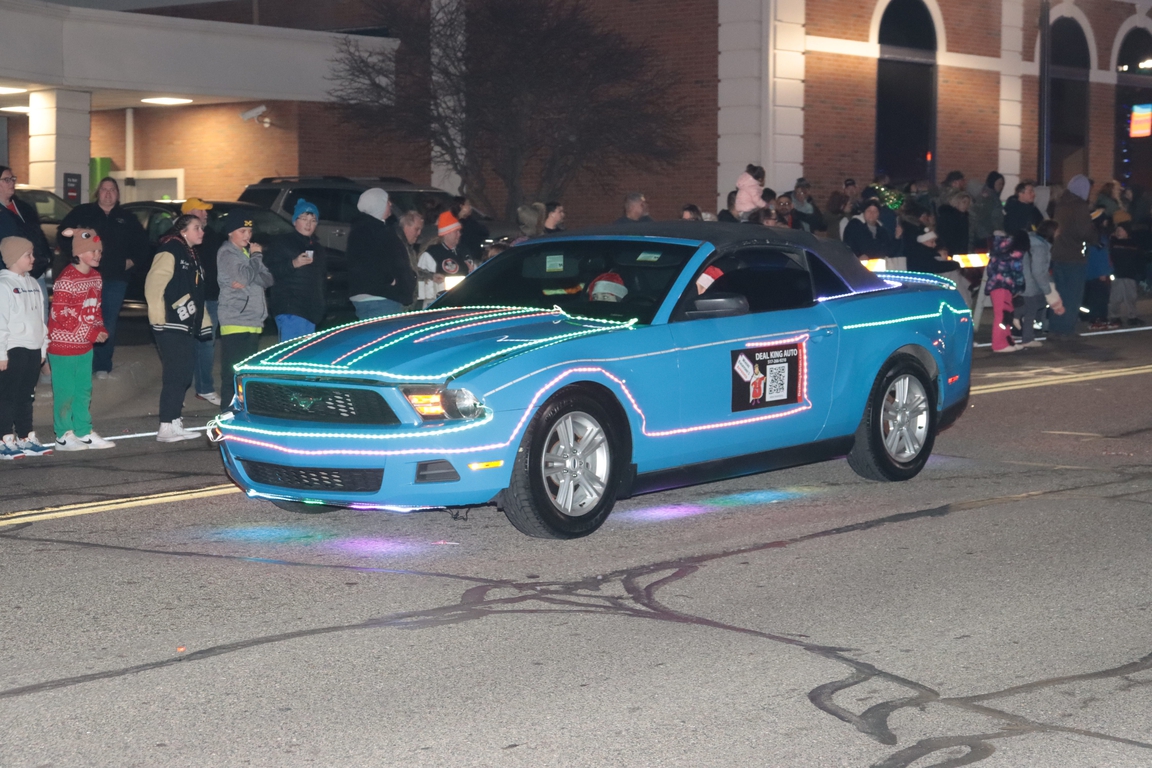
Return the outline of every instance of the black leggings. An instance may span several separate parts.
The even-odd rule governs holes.
[[[259,349],[260,334],[252,332],[242,332],[222,335],[218,337],[221,347],[221,382],[220,395],[223,408],[229,406],[235,394],[235,374],[233,370],[234,365],[255,354]]]
[[[33,426],[33,405],[41,364],[41,353],[39,349],[13,348],[8,350],[8,365],[6,371],[0,371],[0,436],[12,434],[21,439],[26,438]]]
[[[162,365],[162,386],[159,408],[160,423],[167,423],[181,417],[185,395],[191,384],[197,359],[196,340],[188,333],[176,330],[153,330]]]

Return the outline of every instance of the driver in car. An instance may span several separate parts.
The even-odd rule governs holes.
[[[595,302],[619,302],[623,300],[628,292],[622,277],[614,272],[607,272],[600,275],[593,280],[589,288],[589,300]]]

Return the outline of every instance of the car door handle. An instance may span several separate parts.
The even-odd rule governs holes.
[[[814,342],[820,342],[826,337],[833,335],[835,328],[833,327],[814,327],[809,330],[810,340]]]

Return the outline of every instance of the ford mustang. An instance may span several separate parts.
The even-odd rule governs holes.
[[[426,310],[356,322],[276,345],[237,365],[236,400],[210,427],[228,476],[250,496],[302,512],[336,508],[404,510],[497,504],[516,528],[532,536],[570,538],[590,534],[603,523],[617,501],[633,495],[840,457],[865,479],[910,480],[925,466],[937,433],[959,418],[968,400],[973,332],[970,313],[953,283],[937,276],[902,272],[870,273],[843,245],[796,231],[731,224],[681,222],[617,225],[528,241],[484,264]]]

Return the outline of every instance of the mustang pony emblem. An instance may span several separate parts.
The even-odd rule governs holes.
[[[325,396],[316,396],[308,395],[298,392],[290,392],[289,397],[292,404],[305,411],[310,411],[314,405],[324,400]]]

